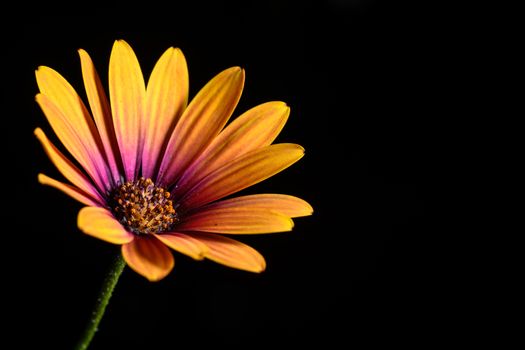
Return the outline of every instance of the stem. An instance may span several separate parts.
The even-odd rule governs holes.
[[[90,344],[98,328],[98,326],[104,314],[106,308],[112,295],[113,291],[126,264],[120,253],[119,253],[105,279],[90,320],[82,336],[75,349],[78,350],[86,350]]]

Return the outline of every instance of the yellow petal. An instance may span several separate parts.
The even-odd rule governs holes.
[[[299,198],[293,196],[280,194],[257,194],[251,195],[237,197],[217,202],[206,206],[206,210],[222,208],[234,209],[241,208],[246,210],[257,209],[262,209],[271,210],[282,214],[292,218],[311,215],[313,212],[313,208],[305,201]]]
[[[211,260],[230,267],[247,271],[259,273],[265,270],[266,264],[263,256],[254,249],[238,241],[219,235],[204,233],[193,233],[192,236],[208,246],[209,250],[206,254],[206,257]]]
[[[174,195],[182,195],[190,188],[207,175],[242,155],[254,150],[270,145],[281,131],[287,120],[290,112],[289,106],[282,102],[268,102],[253,108],[246,112],[235,120],[222,131],[212,142],[209,146],[193,163],[177,183],[177,188]]]
[[[282,214],[267,209],[238,207],[230,208],[213,207],[200,210],[194,214],[185,217],[183,222],[177,226],[177,230],[188,231],[199,231],[230,234],[254,234],[269,233],[291,231],[294,225],[292,220],[288,217]]]
[[[174,259],[169,249],[162,243],[154,237],[149,237],[145,238],[136,238],[131,242],[122,246],[122,254],[127,264],[135,271],[146,278],[150,281],[158,281],[164,278],[174,268]]]
[[[115,244],[125,244],[131,242],[135,236],[124,228],[114,217],[109,210],[99,207],[86,207],[81,209],[78,215],[77,225],[83,232],[96,238]]]
[[[186,61],[180,49],[169,48],[161,57],[155,66],[149,79],[146,91],[145,106],[145,115],[148,118],[144,120],[145,133],[145,137],[142,161],[142,175],[147,178],[154,178],[163,146],[165,146],[167,139],[172,133],[179,118],[186,107],[188,98],[189,83],[188,72]]]
[[[235,160],[212,173],[202,180],[193,188],[188,193],[181,201],[181,206],[185,209],[195,208],[219,199],[262,181],[278,173],[291,165],[300,159],[304,154],[304,150],[301,146],[294,144],[275,144],[249,153]]]
[[[48,97],[42,94],[37,94],[36,100],[40,106],[58,138],[69,152],[79,163],[96,185],[98,190],[101,192],[106,192],[108,184],[104,182],[99,170],[93,163],[88,152],[81,139],[67,119]]]
[[[100,204],[105,202],[97,190],[81,171],[54,146],[48,139],[44,133],[39,127],[34,132],[36,136],[41,143],[46,153],[50,159],[57,168],[72,184],[88,194]]]
[[[171,136],[159,170],[158,183],[169,185],[181,176],[183,171],[209,144],[222,129],[231,115],[236,106],[242,92],[244,81],[244,71],[238,67],[233,67],[222,72],[212,79],[196,96],[182,115]]]
[[[43,174],[38,174],[38,180],[41,184],[53,187],[63,192],[74,199],[86,205],[91,206],[95,206],[99,205],[97,201],[84,192],[79,189],[67,184],[62,183],[47,176]]]
[[[110,59],[109,68],[109,87],[112,112],[116,136],[121,154],[126,180],[133,180],[140,165],[139,162],[142,148],[143,132],[142,118],[144,117],[143,109],[145,94],[145,86],[143,77],[139,63],[131,47],[124,40],[119,40],[114,43]]]
[[[182,233],[174,232],[159,234],[154,236],[167,246],[181,253],[189,256],[196,260],[200,260],[204,259],[205,254],[208,250],[207,246],[202,243],[196,239],[188,235]]]
[[[74,136],[79,139],[83,149],[85,165],[92,167],[98,178],[96,179],[99,185],[106,190],[110,190],[109,174],[104,157],[101,141],[97,130],[90,115],[79,96],[73,88],[59,73],[48,67],[41,66],[35,73],[37,81],[41,94],[46,96],[63,117],[63,123],[67,124],[70,131]],[[51,125],[60,138],[59,132],[50,120]],[[47,117],[46,109],[42,107]]]
[[[81,60],[82,74],[86,92],[95,123],[98,129],[112,176],[115,183],[120,182],[120,173],[118,164],[120,163],[120,154],[117,143],[113,124],[109,102],[98,74],[90,57],[86,51],[81,49],[78,51]]]

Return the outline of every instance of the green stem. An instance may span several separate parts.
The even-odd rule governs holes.
[[[112,295],[113,291],[126,264],[120,253],[119,253],[108,274],[105,279],[90,320],[82,336],[75,349],[78,350],[86,350],[89,346],[98,328],[98,326],[104,314],[106,308]]]

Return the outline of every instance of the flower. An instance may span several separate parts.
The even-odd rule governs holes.
[[[136,55],[125,41],[119,40],[114,43],[109,64],[109,101],[89,54],[80,48],[81,71],[91,114],[74,89],[60,74],[48,67],[39,67],[35,74],[40,92],[36,99],[57,137],[75,161],[71,160],[56,147],[39,127],[34,131],[49,158],[70,184],[62,183],[43,174],[38,175],[39,183],[57,188],[86,206],[78,213],[78,227],[87,234],[110,243],[121,245],[121,252],[128,266],[152,282],[165,277],[174,267],[174,258],[169,248],[198,260],[206,258],[221,264],[246,271],[261,272],[266,266],[264,258],[255,249],[222,234],[255,234],[290,231],[293,226],[292,218],[309,215],[314,211],[308,203],[296,197],[278,194],[261,194],[224,198],[274,175],[299,160],[305,152],[300,145],[285,143],[271,145],[287,120],[291,109],[283,102],[268,102],[250,109],[225,127],[240,97],[244,83],[244,71],[238,67],[229,68],[218,74],[188,103],[188,72],[185,58],[178,48],[169,48],[158,60],[146,85]]]

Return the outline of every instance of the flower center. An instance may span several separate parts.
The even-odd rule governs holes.
[[[114,189],[110,198],[110,206],[115,216],[119,221],[123,225],[132,232],[139,235],[168,231],[178,220],[177,214],[173,206],[173,202],[170,198],[170,192],[161,187],[157,187],[150,178],[144,179],[143,177],[133,182],[129,181]]]

